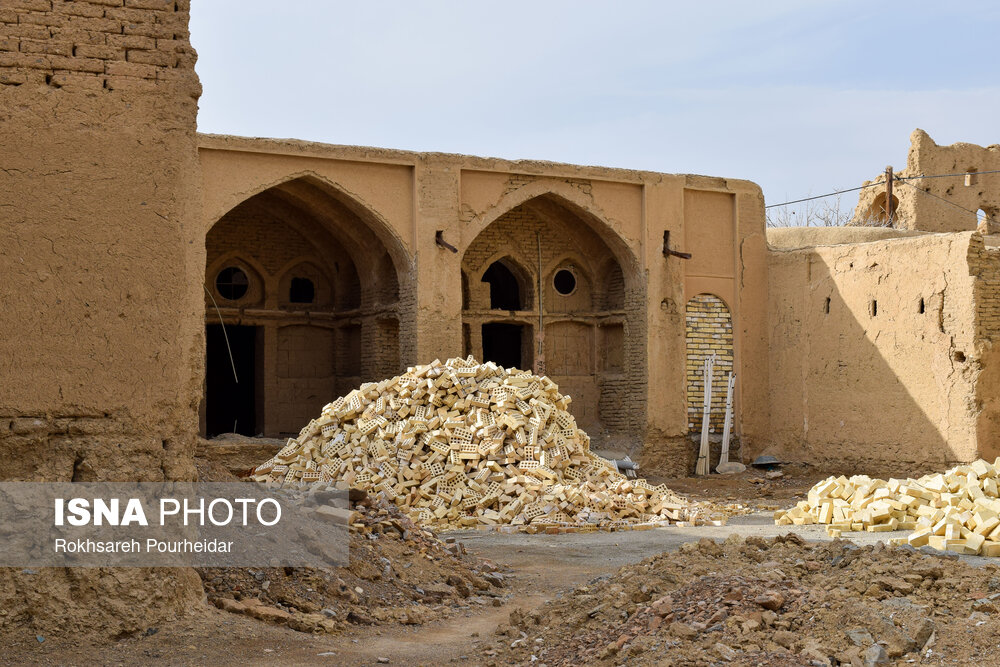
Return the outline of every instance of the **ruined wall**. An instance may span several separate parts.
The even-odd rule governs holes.
[[[983,173],[1000,171],[1000,144],[983,147],[967,143],[940,146],[923,130],[917,129],[910,135],[911,142],[905,168],[895,175],[908,181],[894,184],[893,195],[895,201],[894,228],[940,232],[970,231],[977,229],[977,212],[979,222],[985,217],[1000,224],[1000,173]],[[861,190],[854,216],[856,222],[885,220],[885,189],[883,184]],[[863,184],[884,183],[884,175]],[[920,178],[918,177],[955,174],[942,178]]]
[[[5,333],[0,339],[0,462],[0,477],[10,480],[153,480],[190,478],[201,378],[203,244],[196,224],[199,188],[195,133],[196,104],[200,91],[188,36],[187,1],[125,0],[76,1],[12,0],[0,5],[0,224],[0,290]],[[200,598],[200,585],[194,571],[94,570],[51,570],[41,577],[5,572],[0,579],[0,629],[29,623],[37,628],[58,627],[67,632],[95,625],[112,634],[143,629]]]
[[[864,465],[875,460],[939,464],[974,459],[978,453],[976,383],[981,369],[974,317],[974,280],[970,273],[970,258],[983,243],[977,234],[931,235],[852,244],[770,252],[770,409],[773,446],[767,451],[789,459]]]

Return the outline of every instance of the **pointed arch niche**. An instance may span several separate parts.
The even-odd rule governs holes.
[[[597,443],[609,438],[637,438],[645,421],[644,369],[645,365],[644,286],[635,256],[607,222],[584,207],[552,192],[531,198],[497,214],[484,226],[463,254],[463,337],[466,352],[479,358],[547,374],[560,385],[560,391],[572,396],[571,412]]]
[[[399,289],[409,257],[376,214],[324,181],[304,175],[268,188],[237,204],[212,225],[206,236],[206,380],[201,412],[203,435],[210,437],[226,432],[274,437],[294,435],[330,401],[359,384],[363,378],[392,376],[400,370],[400,314],[410,307],[410,294]],[[239,292],[242,276],[231,270],[219,279],[219,272],[241,267],[250,284],[243,299],[222,299],[217,282],[228,295]]]

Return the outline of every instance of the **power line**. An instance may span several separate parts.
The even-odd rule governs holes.
[[[1000,170],[989,170],[991,171],[975,172],[966,172],[949,174],[927,175],[904,177],[895,176],[893,180],[898,180],[905,181],[910,180],[929,179],[950,177],[963,176],[974,176],[1000,173]]]
[[[885,184],[883,181],[848,189],[836,191],[831,193],[795,200],[765,206],[765,209],[799,203],[841,194],[860,190]]]
[[[877,186],[884,185],[886,181],[882,180],[858,187],[843,190],[839,190],[829,193],[765,206],[765,209],[789,205],[838,195]],[[1000,173],[1000,169],[980,172],[967,172],[948,174],[926,175],[904,177],[894,176],[892,180],[904,182],[911,180],[930,179],[961,176],[995,174]]]

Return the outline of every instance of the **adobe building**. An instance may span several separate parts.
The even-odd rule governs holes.
[[[937,465],[1000,456],[1000,363],[996,350],[1000,330],[1000,236],[995,234],[1000,188],[1000,146],[938,145],[921,129],[913,132],[907,163],[893,189],[893,226],[769,229],[769,289],[770,448],[779,455],[796,460],[831,461],[860,467],[899,462]],[[884,176],[861,191],[854,218],[860,225],[886,219]]]
[[[762,197],[758,187],[747,181],[556,164],[325,145],[301,142],[200,135],[199,144],[203,204],[200,224],[206,240],[204,318],[207,328],[207,373],[200,427],[207,436],[230,431],[271,436],[294,435],[331,399],[368,380],[394,375],[413,363],[466,355],[548,374],[573,398],[573,413],[599,446],[619,448],[680,473],[694,465],[687,433],[701,424],[701,359],[717,352],[715,429],[721,432],[721,405],[728,371],[737,370],[737,430],[747,441],[765,436],[767,422],[765,348],[766,254]]]
[[[756,184],[735,179],[196,134],[198,84],[188,30],[189,0],[9,0],[0,7],[0,268],[4,329],[0,342],[0,480],[194,480],[193,451],[199,436],[231,431],[272,436],[294,434],[329,401],[362,382],[393,375],[413,364],[466,354],[547,373],[574,399],[571,410],[598,446],[628,451],[660,473],[692,472],[701,417],[701,362],[717,355],[712,429],[719,432],[725,377],[736,372],[735,431],[745,460],[765,450],[792,459],[841,462],[951,462],[998,454],[1000,364],[993,348],[1000,328],[1000,265],[992,236],[976,233],[975,215],[948,217],[932,203],[899,190],[898,229],[765,230],[764,200]],[[0,572],[0,628],[30,617],[35,627],[77,628],[102,622],[110,635],[141,630],[201,599],[201,584],[192,570],[73,570],[53,570],[43,578],[8,570]],[[938,148],[922,135],[903,174],[979,170],[970,185],[921,182],[928,191],[993,215],[997,208],[996,149]]]
[[[0,293],[5,327],[0,342],[0,479],[37,481],[194,480],[193,452],[199,435],[232,430],[269,435],[293,434],[329,400],[360,382],[398,373],[410,364],[465,354],[545,371],[575,397],[573,411],[598,443],[627,449],[666,471],[684,472],[694,466],[688,426],[701,420],[685,398],[701,379],[686,368],[713,351],[738,374],[736,431],[746,443],[767,438],[767,256],[761,191],[748,181],[280,141],[196,135],[198,83],[188,29],[189,0],[11,0],[0,7],[0,228]],[[111,636],[140,631],[200,601],[203,591],[192,569],[54,569],[41,578],[18,570],[0,570],[0,628],[29,622],[38,629],[100,627]]]

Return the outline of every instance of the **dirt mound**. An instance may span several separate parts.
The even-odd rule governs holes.
[[[794,534],[772,539],[734,537],[721,544],[705,539],[627,567],[608,577],[601,577],[530,614],[512,611],[509,624],[499,626],[495,643],[482,657],[486,664],[578,665],[582,664],[679,665],[726,664],[811,665],[861,664],[898,660],[993,664],[1000,660],[996,639],[1000,624],[996,617],[1000,600],[1000,578],[995,567],[976,568],[949,557],[930,555],[909,547],[860,547],[843,540],[809,546]]]
[[[480,364],[470,357],[411,368],[402,376],[364,385],[332,403],[274,458],[257,467],[251,477],[257,481],[278,484],[341,480],[392,501],[422,523],[442,527],[501,525],[540,527],[622,528],[637,524],[660,525],[670,521],[700,520],[689,504],[662,485],[653,487],[644,480],[627,480],[610,462],[590,451],[588,435],[578,428],[568,409],[571,401],[551,379],[489,363]]]
[[[496,564],[464,554],[460,545],[442,542],[429,531],[421,528],[396,508],[380,499],[370,497],[353,505],[357,514],[350,535],[350,566],[328,569],[296,568],[202,568],[198,570],[210,602],[223,609],[307,632],[336,632],[352,625],[373,625],[389,623],[420,624],[450,615],[463,607],[492,604],[506,596],[507,577]]]

